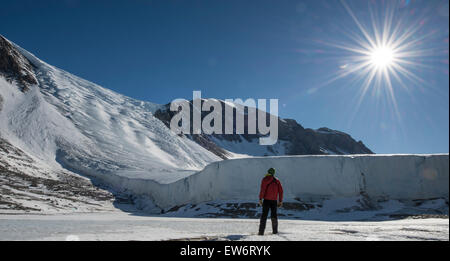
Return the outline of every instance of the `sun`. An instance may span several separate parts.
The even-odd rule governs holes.
[[[375,48],[369,53],[368,57],[371,64],[373,66],[378,69],[384,69],[391,66],[393,64],[395,56],[395,52],[391,47],[387,46],[381,46]]]
[[[429,68],[425,61],[431,59],[431,56],[440,50],[425,45],[426,40],[434,36],[439,31],[434,31],[427,33],[423,32],[423,20],[417,19],[411,19],[403,14],[398,13],[400,1],[390,1],[383,5],[373,7],[369,4],[369,19],[359,19],[352,10],[345,0],[341,0],[343,6],[355,24],[355,29],[348,27],[343,31],[344,40],[322,41],[319,42],[343,51],[339,58],[338,69],[323,83],[316,89],[352,75],[352,84],[358,83],[358,96],[354,110],[357,111],[368,93],[372,93],[371,97],[387,100],[396,116],[400,119],[400,114],[397,106],[396,93],[398,88],[408,91],[415,86],[427,84],[416,71]]]

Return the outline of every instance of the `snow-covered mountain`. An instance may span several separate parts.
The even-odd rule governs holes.
[[[163,123],[152,115],[161,106],[148,102],[138,101],[113,92],[47,64],[4,38],[1,38],[2,54],[1,70],[2,74],[0,92],[2,103],[0,118],[2,123],[0,127],[1,136],[16,146],[45,162],[53,162],[83,172],[95,171],[106,174],[112,172],[135,176],[141,175],[152,176],[156,179],[167,177],[179,178],[190,171],[200,170],[208,163],[221,159],[186,137],[180,137],[169,131]]]
[[[30,53],[1,36],[0,37],[0,134],[1,142],[0,165],[2,169],[0,181],[3,186],[0,201],[0,205],[16,209],[53,208],[56,204],[47,204],[54,199],[54,188],[47,186],[32,188],[31,183],[42,183],[42,179],[58,182],[66,180],[72,180],[80,174],[97,177],[102,180],[112,174],[136,178],[146,178],[164,183],[182,178],[202,169],[206,164],[222,159],[188,138],[175,135],[159,120],[152,115],[161,105],[132,99],[103,88],[43,62]],[[95,201],[112,198],[106,190],[103,197],[85,192]],[[97,188],[84,179],[72,185],[83,184],[93,190]],[[40,206],[32,207],[25,206],[27,201],[34,202],[38,199]],[[13,173],[21,178],[11,183]],[[67,202],[60,202],[60,206],[72,208]]]
[[[53,162],[68,168],[85,173],[94,172],[106,174],[113,172],[129,176],[142,176],[153,178],[157,181],[164,181],[178,179],[202,168],[209,163],[225,158],[231,158],[241,155],[261,156],[268,155],[303,154],[336,154],[373,153],[360,142],[356,142],[347,134],[326,129],[315,130],[305,129],[293,120],[285,120],[279,119],[280,141],[272,146],[259,146],[256,135],[176,135],[168,129],[169,112],[167,106],[132,99],[101,87],[48,64],[40,60],[30,53],[0,36],[1,63],[0,61],[2,109],[0,116],[2,122],[0,129],[2,137],[23,150],[48,163]]]

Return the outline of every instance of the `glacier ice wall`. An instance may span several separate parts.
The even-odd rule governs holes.
[[[369,155],[333,156],[296,156],[245,158],[228,160],[211,163],[202,170],[190,176],[168,184],[161,184],[151,180],[132,178],[124,176],[114,175],[103,176],[102,179],[116,188],[136,194],[146,195],[153,199],[158,206],[165,208],[188,203],[193,204],[211,200],[227,200],[231,199],[252,200],[257,200],[260,182],[269,167],[274,167],[277,171],[276,176],[281,180],[284,187],[286,199],[299,198],[303,200],[310,200],[357,196],[363,193],[373,199],[389,199],[406,200],[440,198],[448,198],[449,184],[449,154],[435,154],[433,155]]]

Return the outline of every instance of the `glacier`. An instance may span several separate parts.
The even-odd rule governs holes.
[[[299,156],[257,157],[226,160],[212,163],[207,166],[201,171],[175,182],[163,184],[151,180],[131,178],[123,175],[110,175],[105,177],[105,181],[120,190],[127,190],[137,194],[146,195],[153,200],[159,207],[166,209],[179,205],[200,203],[205,201],[224,200],[242,200],[257,201],[260,180],[271,166],[277,170],[276,176],[280,179],[284,187],[286,200],[299,199],[308,202],[336,198],[348,198],[363,195],[375,201],[400,200],[421,200],[439,198],[445,198],[448,203],[449,177],[449,154],[436,154],[434,155],[399,155]]]

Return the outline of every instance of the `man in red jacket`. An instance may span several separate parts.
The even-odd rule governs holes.
[[[273,234],[277,234],[278,232],[277,207],[282,207],[283,195],[283,189],[280,181],[274,177],[275,169],[270,168],[265,176],[262,180],[260,193],[259,196],[259,204],[262,205],[263,209],[260,221],[259,231],[259,235],[264,235],[265,226],[269,210],[270,208],[271,214],[271,218]],[[279,200],[277,204],[277,199]]]

